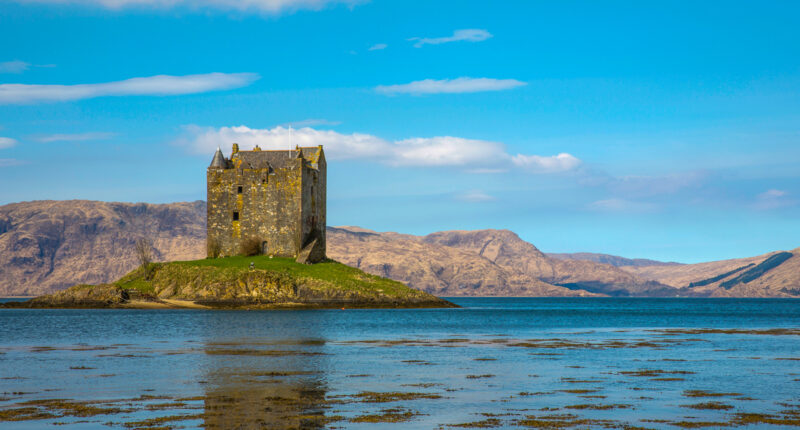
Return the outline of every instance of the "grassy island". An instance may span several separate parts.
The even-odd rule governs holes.
[[[97,285],[76,285],[66,290],[43,296],[24,302],[11,303],[6,306],[23,307],[129,308],[234,308],[257,309],[296,308],[339,308],[344,307],[371,308],[456,307],[451,303],[415,289],[410,288],[399,282],[366,273],[358,269],[330,260],[311,265],[296,263],[293,259],[262,256],[221,258],[149,264],[147,273],[140,267],[113,283]]]

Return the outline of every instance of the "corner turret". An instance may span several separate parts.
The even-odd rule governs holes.
[[[218,146],[218,148],[214,155],[211,163],[209,167],[214,168],[226,168],[226,164],[227,164],[223,155],[220,148]]]

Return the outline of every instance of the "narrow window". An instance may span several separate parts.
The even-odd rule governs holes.
[[[243,192],[243,185],[242,187],[241,185],[237,187],[237,194],[242,194]]]
[[[233,213],[233,221],[238,221],[239,219],[239,213],[240,212],[236,211],[234,212]]]

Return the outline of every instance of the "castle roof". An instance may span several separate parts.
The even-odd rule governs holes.
[[[238,151],[231,156],[231,160],[237,165],[237,160],[241,160],[241,164],[236,167],[241,168],[257,169],[268,168],[279,169],[294,166],[294,160],[300,157],[310,162],[315,168],[322,155],[322,146],[316,147],[307,147],[297,148],[293,150],[269,150],[265,151],[257,148],[251,151]]]
[[[226,168],[227,164],[225,159],[222,153],[220,148],[218,148],[214,155],[211,163],[209,167],[218,168]]]

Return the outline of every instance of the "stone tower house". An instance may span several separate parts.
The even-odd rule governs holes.
[[[230,158],[225,158],[218,148],[207,171],[207,240],[209,257],[260,254],[283,257],[292,257],[303,263],[315,263],[325,259],[326,245],[325,237],[326,217],[326,162],[322,146],[314,147],[298,147],[293,150],[262,151],[257,145],[252,151],[240,151],[238,144],[234,144]]]

